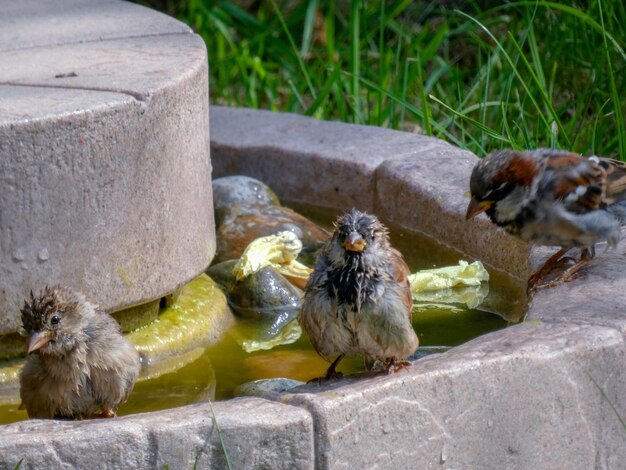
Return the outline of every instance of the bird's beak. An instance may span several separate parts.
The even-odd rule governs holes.
[[[474,197],[472,197],[468,206],[466,214],[466,220],[469,220],[481,213],[489,209],[493,205],[492,201],[486,200],[480,201]]]
[[[28,355],[35,351],[39,349],[48,343],[51,339],[51,332],[46,330],[42,331],[36,332],[31,335],[29,339],[28,346]]]
[[[366,247],[366,243],[361,236],[361,235],[356,232],[352,232],[346,239],[343,244],[344,249],[348,251],[355,252],[362,252]]]

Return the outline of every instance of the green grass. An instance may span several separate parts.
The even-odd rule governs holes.
[[[626,56],[626,8],[621,0],[601,0],[566,4],[544,1],[520,1],[507,3],[483,0],[470,2],[392,0],[295,1],[265,0],[254,2],[253,7],[241,8],[241,2],[192,0],[182,1],[145,1],[187,22],[205,39],[209,54],[212,103],[294,112],[329,119],[411,130],[437,136],[481,155],[500,147],[530,148],[541,146],[570,149],[582,153],[626,158],[626,130],[624,121]],[[441,5],[462,4],[462,10]]]
[[[222,433],[216,417],[212,402],[209,399],[209,405],[211,410],[213,423],[216,429],[221,448],[223,452],[226,465],[227,465],[228,470],[232,470],[232,468],[230,460],[229,455],[224,442]],[[196,463],[197,465],[197,458]]]

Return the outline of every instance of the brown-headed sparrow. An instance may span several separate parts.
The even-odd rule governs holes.
[[[607,241],[609,247],[614,247],[620,239],[620,226],[625,222],[626,210],[626,164],[612,159],[593,156],[586,158],[571,152],[545,149],[530,151],[519,151],[507,149],[492,152],[474,167],[470,181],[471,199],[465,216],[469,219],[484,211],[492,222],[524,240],[541,245],[562,247],[528,280],[528,290],[532,291],[540,280],[559,264],[568,251],[576,247],[582,249],[580,260],[566,270],[556,279],[540,287],[551,287],[565,281],[569,281],[576,272],[593,258],[595,242]]]
[[[405,360],[417,349],[418,339],[412,326],[412,297],[408,280],[409,270],[400,253],[390,246],[387,230],[375,216],[352,209],[336,221],[334,232],[330,240],[321,250],[306,288],[299,320],[315,349],[327,361],[333,361],[322,380],[326,380],[341,376],[334,368],[345,355],[364,356],[369,369],[376,360],[382,362],[386,371],[393,372],[405,365],[411,364]]]
[[[28,344],[28,356],[20,377],[20,392],[22,403],[30,418],[82,419],[97,417],[113,417],[118,407],[125,402],[132,389],[140,370],[139,356],[134,347],[123,338],[118,325],[110,315],[98,310],[80,294],[63,287],[47,287],[35,297],[32,292],[21,311],[23,327],[30,336]]]

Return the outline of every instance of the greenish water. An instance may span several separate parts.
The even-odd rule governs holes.
[[[305,381],[323,374],[329,364],[317,355],[305,335],[293,344],[276,347],[271,350],[246,353],[237,341],[247,327],[243,321],[239,321],[215,346],[189,353],[184,361],[189,362],[177,370],[152,379],[137,383],[128,401],[119,411],[120,415],[170,408],[201,401],[226,399],[232,397],[234,388],[239,384],[258,379],[278,377],[284,377]],[[498,273],[491,272],[489,295],[478,309],[461,308],[458,312],[440,308],[418,309],[414,311],[414,325],[420,341],[417,357],[434,352],[441,352],[485,333],[506,327],[508,323],[519,321],[525,312],[527,303],[523,286],[520,282]],[[429,268],[457,264],[459,259],[465,259],[429,239],[413,233],[407,233],[396,227],[389,226],[393,245],[403,253],[412,271]],[[27,419],[26,412],[17,409],[18,403],[0,406],[0,423],[6,423]],[[359,358],[345,358],[337,369],[347,374],[364,370],[363,361]],[[334,219],[335,213],[313,213],[312,218],[326,226]],[[295,207],[299,211],[311,216],[309,208]]]

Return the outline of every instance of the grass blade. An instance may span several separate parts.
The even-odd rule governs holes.
[[[626,159],[626,132],[620,97],[617,89],[616,82],[608,46],[608,41],[605,27],[602,0],[598,0],[598,6],[601,22],[604,45],[604,51],[606,58],[607,66],[609,70],[609,76],[611,92],[617,127],[620,156],[620,159]]]
[[[350,25],[350,70],[352,79],[351,84],[352,103],[355,114],[355,122],[363,123],[360,101],[360,90],[359,86],[360,66],[360,18],[361,0],[351,0]]]
[[[342,71],[337,67],[336,67],[327,79],[325,83],[314,101],[308,109],[306,110],[305,115],[309,116],[313,116],[324,102],[328,96],[333,87],[336,83]]]
[[[475,120],[464,114],[454,109],[443,102],[431,94],[429,98],[437,103],[456,116],[457,116],[473,125],[491,137],[501,141],[505,142],[509,145],[512,145],[512,143],[508,138],[480,122]]]
[[[277,5],[275,0],[270,0],[273,7],[274,11],[277,16],[286,35],[296,58],[308,88],[311,95],[315,100],[316,94],[311,79],[304,63],[301,57],[291,34],[285,22],[284,18]]]
[[[540,107],[515,63],[500,42],[491,32],[488,28],[479,21],[466,13],[459,10],[455,10],[456,13],[475,23],[478,27],[484,31],[496,45],[508,63],[519,82],[524,89],[528,98],[530,99],[538,113],[541,120],[544,124],[545,131],[553,135],[555,141],[558,140],[558,136],[554,135],[551,127]],[[490,130],[492,132],[496,132],[491,130]]]
[[[317,12],[319,5],[319,0],[309,0],[306,11],[304,24],[303,31],[303,36],[300,54],[303,58],[307,57],[311,49],[313,34],[316,18]]]
[[[221,447],[223,451],[228,470],[232,470],[232,468],[228,453],[226,448],[220,428],[218,424],[214,409],[211,401],[209,399],[208,403],[210,407],[212,414],[212,420],[217,432]]]

